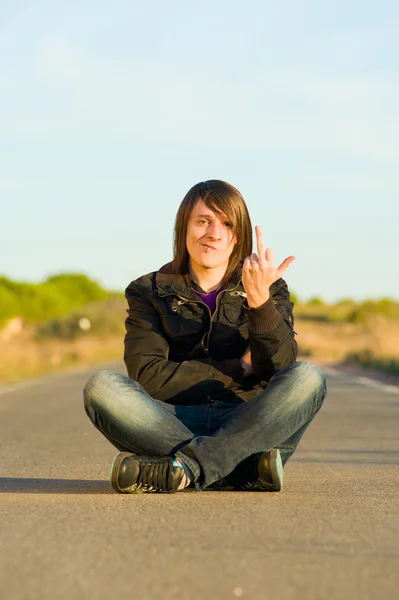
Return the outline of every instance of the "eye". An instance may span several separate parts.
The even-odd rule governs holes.
[[[231,229],[233,225],[231,225],[233,224],[227,221],[225,221],[224,224],[225,227]]]

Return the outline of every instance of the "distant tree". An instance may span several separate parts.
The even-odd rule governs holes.
[[[294,292],[290,292],[290,300],[295,304],[293,305],[298,305],[300,303],[299,298]]]
[[[32,323],[38,322],[67,314],[72,308],[81,306],[107,298],[110,294],[96,282],[89,279],[85,274],[56,274],[48,278],[45,282],[37,284],[22,282],[15,282],[3,276],[0,276],[0,326],[12,317],[19,316]]]
[[[351,298],[342,298],[336,302],[334,306],[337,307],[345,307],[354,306],[356,305],[356,301]]]
[[[19,307],[17,300],[15,296],[6,284],[4,286],[2,281],[0,281],[0,327],[7,321],[14,316],[18,315]]]
[[[51,276],[46,280],[45,284],[55,287],[59,293],[70,299],[79,303],[101,300],[107,297],[108,293],[96,282],[90,279],[86,275],[80,274],[72,274],[60,274]]]
[[[311,297],[307,302],[308,305],[311,306],[315,307],[320,306],[325,306],[325,302],[319,297]]]
[[[383,298],[379,300],[366,300],[356,307],[349,315],[348,320],[353,323],[364,324],[377,316],[382,317],[389,320],[394,319],[399,319],[399,303],[389,298]]]

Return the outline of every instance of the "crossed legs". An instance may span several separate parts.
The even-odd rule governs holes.
[[[194,483],[198,492],[226,476],[247,457],[279,447],[284,465],[294,452],[302,436],[321,406],[326,395],[326,385],[324,373],[310,361],[300,361],[280,371],[272,378],[264,391],[248,402],[226,403],[218,407],[219,422],[216,430],[210,432],[207,417],[207,405],[174,406],[151,398],[139,383],[112,371],[102,371],[92,377],[85,386],[84,395],[85,410],[96,428],[119,450],[154,456],[175,456],[188,465],[194,476]]]

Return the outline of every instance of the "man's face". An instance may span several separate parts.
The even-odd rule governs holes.
[[[227,267],[229,259],[237,239],[233,234],[231,224],[225,219],[221,219],[210,209],[206,205],[202,199],[197,202],[192,211],[188,222],[186,238],[186,244],[192,266],[198,266],[204,269],[211,269],[223,266]]]

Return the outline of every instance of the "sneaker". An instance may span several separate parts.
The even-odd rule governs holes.
[[[281,491],[283,484],[283,467],[279,449],[273,449],[268,452],[264,453],[256,460],[250,458],[240,463],[226,479],[227,486],[231,486],[236,490],[259,491]]]
[[[133,454],[125,452],[121,452],[114,459],[111,469],[111,485],[118,493],[160,492],[176,492],[184,474],[184,469],[173,466],[173,458],[168,456],[162,457],[156,457]]]

